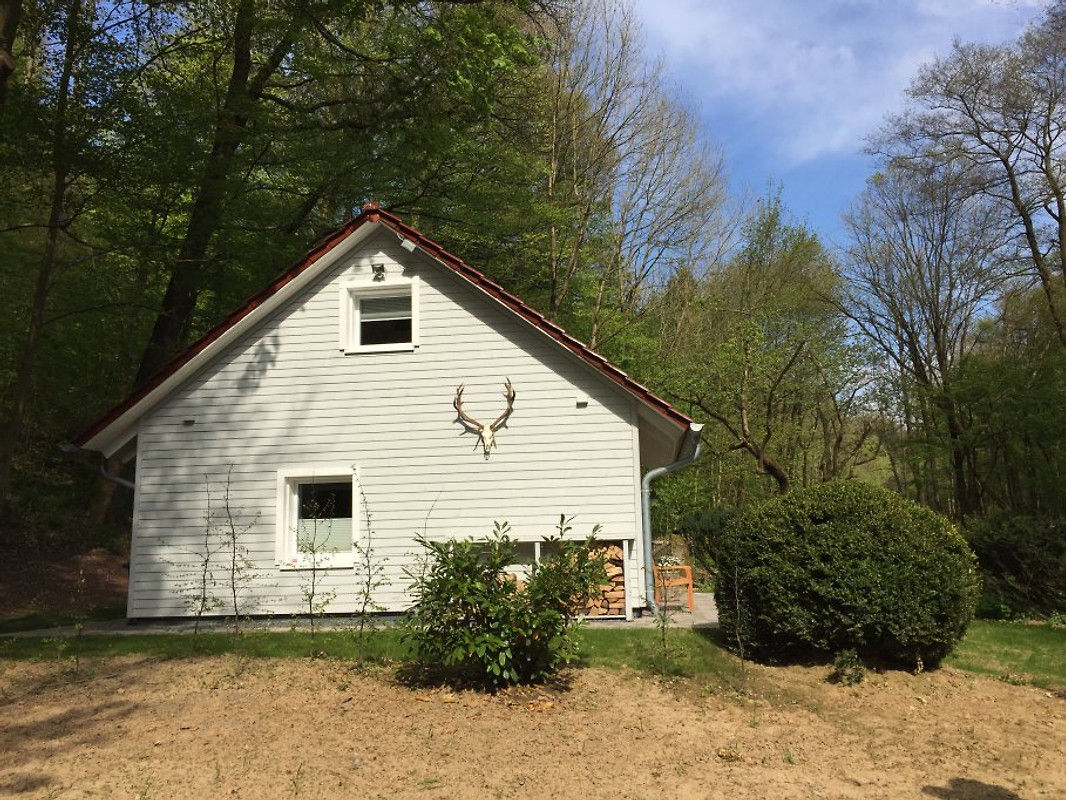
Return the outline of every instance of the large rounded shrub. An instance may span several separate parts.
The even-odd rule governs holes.
[[[761,658],[792,657],[818,652],[830,654],[852,649],[860,655],[908,665],[934,665],[952,650],[973,617],[979,590],[975,560],[961,533],[949,520],[891,492],[855,481],[840,481],[792,493],[748,510],[731,520],[717,546],[718,581],[715,594],[722,626],[730,642],[741,642],[748,655]]]

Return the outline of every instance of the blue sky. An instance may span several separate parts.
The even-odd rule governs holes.
[[[763,195],[771,185],[781,184],[786,206],[799,221],[806,222],[831,245],[843,240],[839,216],[860,192],[875,164],[862,151],[866,137],[875,131],[888,113],[902,109],[905,89],[921,65],[949,52],[954,39],[995,43],[1012,40],[1040,15],[1044,0],[633,0],[644,25],[650,57],[662,57],[682,96],[697,109],[712,139],[723,146],[734,192]]]

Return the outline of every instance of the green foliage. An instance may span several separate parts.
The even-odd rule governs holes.
[[[716,550],[719,573],[716,595],[721,621],[729,639],[738,638],[749,652],[760,658],[793,656],[813,651],[828,654],[852,648],[861,656],[881,658],[910,666],[938,664],[962,636],[973,616],[978,590],[975,559],[960,532],[945,518],[887,491],[855,481],[842,481],[803,490],[759,505],[732,520]]]
[[[679,531],[695,563],[710,576],[717,575],[717,567],[714,556],[715,544],[723,534],[729,522],[737,513],[736,509],[720,507],[699,513],[691,513],[682,521]]]
[[[834,658],[831,671],[828,678],[829,682],[847,686],[857,685],[865,679],[866,669],[861,658],[854,649],[845,649],[838,653]]]
[[[806,486],[847,475],[855,465],[867,459],[870,427],[855,389],[865,372],[864,351],[856,345],[834,298],[839,295],[839,279],[833,258],[812,231],[791,221],[777,194],[763,200],[747,219],[739,251],[726,263],[701,278],[680,274],[664,292],[660,313],[661,331],[656,380],[666,395],[678,398],[695,417],[708,423],[703,438],[710,456],[697,468],[705,471],[703,485],[715,488],[717,496],[708,505],[737,505],[797,486]]]
[[[605,578],[603,559],[593,556],[594,534],[582,542],[561,540],[561,534],[569,530],[562,519],[559,528],[560,538],[546,538],[542,561],[532,566],[524,589],[505,570],[517,561],[515,543],[508,535],[507,524],[498,523],[491,538],[441,542],[418,538],[430,556],[421,574],[414,576],[415,605],[404,620],[405,632],[420,662],[448,667],[476,684],[492,687],[547,679],[577,655],[574,633],[578,612]]]
[[[957,396],[970,424],[966,444],[972,448],[972,468],[976,471],[984,495],[984,511],[1008,511],[1025,516],[1066,517],[1066,493],[1062,492],[1062,476],[1066,470],[1066,415],[1061,413],[1061,399],[1066,391],[1066,350],[1058,341],[1041,292],[1034,290],[1007,297],[1000,303],[996,319],[983,322],[976,331],[983,347],[952,375]]]
[[[60,531],[86,508],[88,488],[60,499],[71,513],[53,514],[53,494],[41,476],[57,441],[67,440],[129,392],[171,278],[185,264],[196,264],[185,278],[195,298],[178,345],[201,334],[370,197],[417,219],[421,212],[438,234],[452,221],[498,217],[483,210],[509,208],[521,219],[540,173],[527,144],[542,139],[530,118],[541,72],[523,3],[477,3],[297,4],[260,2],[147,6],[140,0],[119,0],[104,7],[80,2],[26,3],[15,49],[18,64],[0,120],[0,164],[6,177],[0,193],[0,282],[0,424],[17,415],[20,428],[0,448],[0,535],[20,544],[27,530]],[[500,258],[525,266],[537,261],[527,247]],[[69,484],[79,466],[68,457],[58,478]],[[218,211],[193,224],[193,209],[206,202]],[[243,88],[235,67],[242,59],[254,66]],[[250,25],[248,42],[237,42],[238,18]],[[5,464],[13,464],[12,487],[5,486]],[[502,226],[483,239],[505,240]],[[37,283],[47,286],[47,296],[35,297]],[[49,221],[52,207],[61,211],[56,225]],[[31,332],[36,337],[33,352],[25,355]],[[198,252],[180,255],[192,239]],[[73,74],[63,78],[67,53]]]
[[[967,538],[976,555],[983,579],[983,591],[977,615],[990,618],[1042,617],[1066,611],[1066,518],[1022,516],[1000,514],[993,517],[968,520],[965,529]]]

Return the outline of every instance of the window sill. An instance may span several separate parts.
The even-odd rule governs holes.
[[[331,558],[328,560],[324,560],[317,564],[317,567],[308,561],[292,562],[282,562],[275,564],[282,572],[305,572],[317,569],[317,571],[346,570],[354,569],[355,565],[353,556],[343,558]]]
[[[417,345],[410,343],[400,343],[396,344],[366,345],[345,347],[344,354],[347,355],[365,353],[413,352],[417,350]]]

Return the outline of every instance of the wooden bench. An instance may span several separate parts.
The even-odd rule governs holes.
[[[666,605],[669,588],[682,587],[687,588],[687,608],[690,613],[694,613],[692,566],[684,565],[676,566],[659,566],[654,568],[655,598],[658,605]]]

